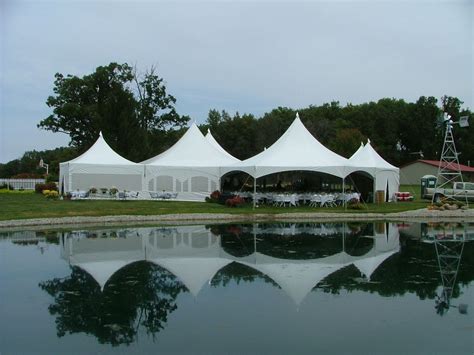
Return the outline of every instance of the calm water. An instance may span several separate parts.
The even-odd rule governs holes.
[[[222,354],[226,353],[283,354],[316,353],[369,354],[473,354],[474,347],[474,224],[403,224],[366,222],[343,224],[293,223],[131,228],[113,229],[77,229],[69,231],[0,232],[0,354],[33,353],[55,354],[72,353],[183,353]]]

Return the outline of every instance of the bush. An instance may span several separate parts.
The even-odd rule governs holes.
[[[241,205],[245,202],[244,199],[238,196],[236,196],[232,198],[226,200],[225,204],[229,207],[237,207]]]
[[[221,195],[220,191],[216,190],[212,192],[209,197],[206,197],[205,201],[211,203],[218,203],[221,196]]]
[[[8,184],[4,183],[5,184],[0,185],[0,189],[13,190],[14,190],[14,187]]]
[[[355,203],[349,203],[347,207],[348,209],[355,210],[363,210],[367,208],[362,204],[363,203],[357,202]]]
[[[43,184],[36,184],[35,187],[35,192],[40,193],[44,192],[43,191],[43,190],[56,191],[58,190],[57,185],[54,183],[47,183]]]
[[[89,190],[89,194],[90,193],[94,194],[97,193],[97,188],[93,187],[92,186]]]
[[[59,194],[58,191],[54,190],[49,191],[47,190],[43,190],[43,195],[49,200],[57,200],[59,198]]]
[[[118,191],[119,190],[115,187],[111,187],[113,188],[110,188],[109,193],[111,195],[116,195]]]

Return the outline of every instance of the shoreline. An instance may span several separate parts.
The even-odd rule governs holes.
[[[267,214],[213,214],[209,213],[154,215],[127,215],[105,216],[86,216],[51,218],[43,218],[10,220],[0,221],[0,231],[13,229],[48,228],[55,228],[79,226],[97,226],[151,224],[185,224],[204,223],[209,224],[239,222],[257,222],[290,221],[298,222],[311,221],[329,222],[346,221],[380,221],[403,222],[409,221],[414,222],[474,222],[474,209],[449,211],[443,211],[429,210],[423,209],[392,213],[293,213]]]

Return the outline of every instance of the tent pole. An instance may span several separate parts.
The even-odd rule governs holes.
[[[256,205],[256,180],[257,180],[255,176],[254,178],[254,182],[253,197],[253,209],[255,209]]]
[[[342,196],[344,209],[346,210],[346,206],[345,189],[345,178],[343,178],[342,181]]]

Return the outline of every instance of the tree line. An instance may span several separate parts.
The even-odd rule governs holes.
[[[34,151],[26,152],[21,158],[0,165],[0,177],[12,177],[19,174],[40,174],[45,172],[37,168],[39,158],[50,164],[50,177],[58,177],[59,162],[69,160],[86,151],[96,140],[100,131],[114,151],[130,160],[139,162],[161,153],[175,143],[185,131],[191,117],[178,114],[175,107],[176,98],[167,92],[164,79],[160,78],[153,66],[142,74],[127,64],[111,63],[106,66],[100,66],[92,73],[81,77],[56,73],[53,94],[45,101],[52,111],[51,115],[39,121],[38,128],[68,134],[70,138],[69,146],[40,152]],[[441,152],[444,132],[438,121],[441,113],[446,112],[456,121],[462,116],[473,116],[472,112],[462,107],[463,102],[456,97],[444,96],[439,100],[431,96],[422,96],[415,102],[407,102],[403,99],[383,98],[375,102],[342,105],[337,101],[301,108],[278,107],[259,117],[250,113],[241,114],[211,109],[205,122],[200,127],[204,134],[209,128],[218,142],[231,154],[240,159],[246,159],[260,152],[274,143],[285,131],[293,121],[297,111],[308,130],[324,145],[344,157],[350,157],[361,144],[369,139],[376,150],[390,163],[399,166],[420,158],[438,160]],[[454,132],[460,163],[469,164],[474,156],[474,130],[473,126],[462,129],[455,128]]]

